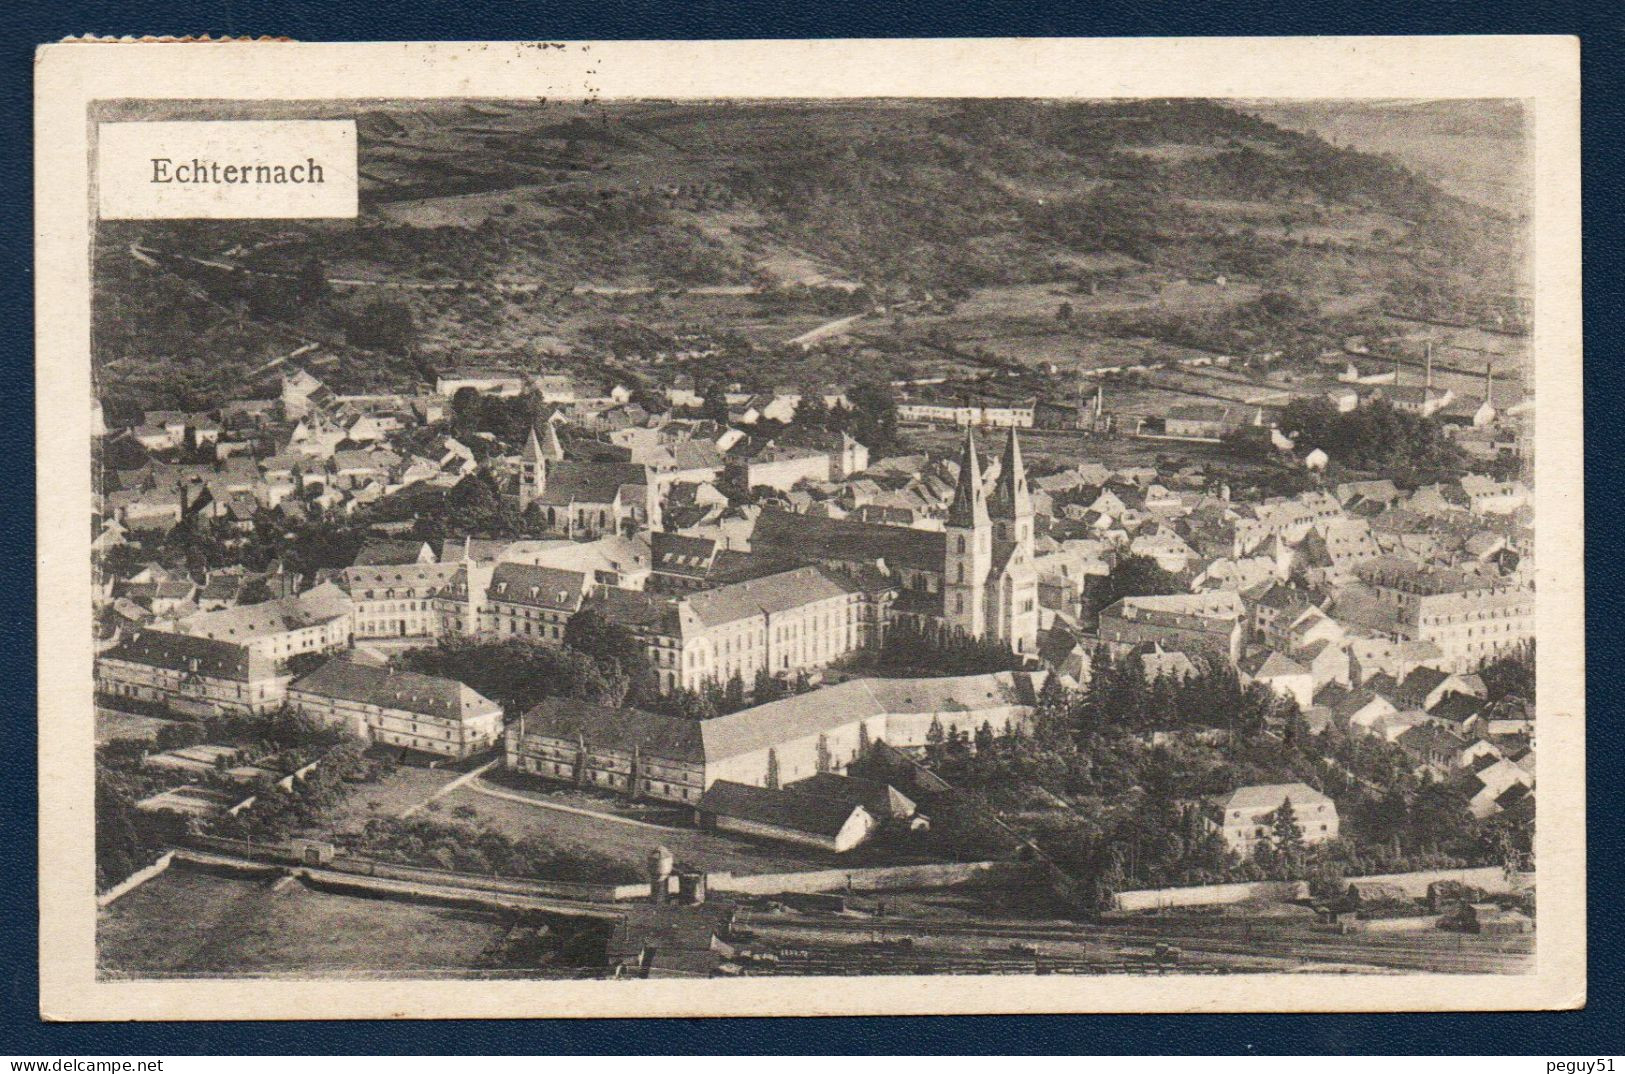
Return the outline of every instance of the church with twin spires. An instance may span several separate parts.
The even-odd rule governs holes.
[[[967,427],[954,497],[945,524],[946,537],[943,582],[943,620],[948,627],[975,637],[1001,639],[1016,653],[1036,653],[1038,629],[1038,591],[1034,555],[1034,511],[1016,431],[1010,428],[991,494],[987,491],[972,429]]]

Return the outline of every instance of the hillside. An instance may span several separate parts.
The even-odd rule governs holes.
[[[712,344],[691,369],[699,379],[845,378],[973,369],[978,363],[1065,368],[1150,341],[1200,347],[1305,349],[1357,329],[1393,295],[1430,309],[1470,304],[1513,289],[1517,235],[1502,215],[1448,194],[1403,166],[1209,102],[871,102],[821,103],[623,104],[503,103],[329,106],[360,121],[364,211],[356,222],[117,222],[98,228],[93,344],[103,398],[133,406],[206,406],[265,382],[277,358],[310,343],[317,372],[342,390],[401,386],[455,362],[513,360],[659,384],[671,371],[650,366],[696,337]],[[829,320],[886,306],[794,362],[773,360],[786,342]]]
[[[1448,192],[1508,214],[1517,215],[1528,187],[1530,160],[1529,131],[1520,102],[1501,100],[1415,100],[1356,102],[1270,102],[1247,105],[1246,111],[1287,128],[1313,134],[1364,152],[1390,155]]]

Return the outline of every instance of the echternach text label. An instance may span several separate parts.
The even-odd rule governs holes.
[[[98,125],[95,149],[98,208],[103,219],[254,218],[354,218],[358,210],[357,130],[352,120],[214,121],[106,122]]]
[[[193,159],[189,162],[177,162],[167,157],[154,157],[152,183],[254,183],[259,184],[324,183],[324,168],[313,158],[307,158],[305,162],[288,165],[256,163],[225,163]]]

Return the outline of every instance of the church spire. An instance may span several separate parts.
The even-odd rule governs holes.
[[[554,462],[563,460],[564,454],[554,424],[550,421],[545,422],[539,438],[537,429],[533,424],[522,457],[525,462],[535,463],[545,461]]]
[[[988,526],[990,519],[982,487],[982,474],[976,450],[973,427],[967,425],[965,440],[961,455],[954,497],[949,509],[947,525],[962,528],[978,528]]]
[[[1031,515],[1033,511],[1031,495],[1026,477],[1016,430],[1013,426],[1008,432],[990,512],[1000,518],[1013,519]]]

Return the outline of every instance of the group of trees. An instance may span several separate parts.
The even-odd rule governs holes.
[[[631,883],[643,878],[637,866],[582,843],[561,842],[535,834],[514,837],[473,820],[471,807],[453,809],[454,820],[442,819],[432,803],[429,811],[409,818],[372,817],[356,831],[338,835],[335,842],[350,854],[398,864],[508,877],[608,884]]]
[[[1339,888],[1342,876],[1527,860],[1530,844],[1529,826],[1509,817],[1474,820],[1459,786],[1418,774],[1415,763],[1399,746],[1379,738],[1327,729],[1312,735],[1295,704],[1257,686],[1243,689],[1229,665],[1217,660],[1184,681],[1146,678],[1134,656],[1116,659],[1097,651],[1091,683],[1081,691],[1066,690],[1054,676],[1042,687],[1029,731],[987,727],[928,746],[928,759],[948,782],[981,795],[995,813],[1022,818],[1017,824],[1055,861],[1099,883],[1102,895],[1125,888],[1270,879],[1305,879],[1328,892]],[[1338,805],[1342,832],[1337,840],[1309,843],[1294,811],[1281,810],[1269,839],[1247,859],[1232,852],[1209,819],[1207,802],[1242,785],[1302,782],[1330,796]]]
[[[839,432],[849,434],[869,449],[873,457],[878,458],[897,450],[897,395],[887,381],[869,378],[859,380],[846,391],[846,402],[831,406],[816,389],[803,392],[791,421],[785,425],[770,421],[759,422],[755,430],[760,435],[769,435],[780,429]],[[726,385],[718,379],[702,392],[701,417],[726,425],[729,419]]]
[[[1022,658],[996,639],[976,637],[960,630],[901,622],[889,627],[877,657],[877,666],[892,674],[916,673],[921,674],[967,675],[1016,670],[1022,666]]]
[[[565,696],[613,707],[625,704],[649,705],[659,701],[653,669],[637,643],[619,626],[605,622],[596,611],[579,612],[566,627],[567,639],[564,647],[554,648],[516,637],[492,640],[457,637],[442,638],[435,646],[406,650],[394,658],[396,664],[406,670],[455,679],[504,706],[509,713],[527,712],[547,696]],[[574,620],[585,616],[579,626]]]
[[[320,825],[330,812],[349,797],[356,783],[376,778],[381,770],[381,763],[364,756],[365,744],[358,740],[351,739],[325,749],[315,768],[286,788],[274,784],[257,788],[253,805],[235,814],[221,814],[206,824],[210,833],[222,837],[267,842],[280,842]]]
[[[1536,641],[1531,639],[1485,663],[1477,671],[1485,685],[1487,699],[1492,702],[1512,698],[1533,702],[1535,697]]]
[[[1323,397],[1294,399],[1283,408],[1279,427],[1289,435],[1296,435],[1299,446],[1306,450],[1315,446],[1325,451],[1340,467],[1388,475],[1411,484],[1422,483],[1428,475],[1443,473],[1453,477],[1461,471],[1464,462],[1458,449],[1445,437],[1438,421],[1396,409],[1382,400],[1343,413]]]
[[[206,823],[216,834],[275,841],[320,822],[324,814],[347,796],[355,783],[378,777],[385,765],[363,755],[363,745],[343,729],[283,708],[268,716],[218,716],[196,721],[173,721],[158,729],[152,747],[165,751],[205,742],[230,743],[275,772],[289,775],[313,761],[322,762],[287,791],[268,778],[260,785],[241,784],[221,771],[203,774],[203,785],[244,797],[254,794],[255,804],[235,816],[223,815]],[[164,844],[193,823],[173,814],[150,814],[135,807],[140,800],[196,778],[185,773],[146,767],[141,763],[148,747],[140,742],[117,740],[98,749],[95,803],[97,885],[101,891],[151,862]]]
[[[1269,726],[1280,727],[1288,738],[1302,734],[1302,716],[1295,702],[1276,694],[1261,684],[1243,685],[1235,668],[1225,659],[1195,656],[1195,674],[1147,676],[1142,656],[1132,653],[1116,658],[1104,644],[1094,651],[1088,685],[1071,697],[1068,716],[1072,730],[1083,733],[1108,728],[1124,731],[1142,731],[1211,728],[1244,735],[1254,734]]]

